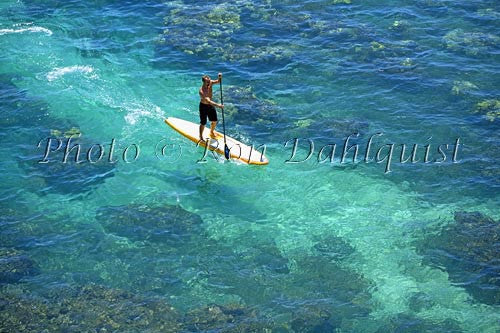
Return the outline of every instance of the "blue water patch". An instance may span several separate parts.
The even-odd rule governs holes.
[[[497,1],[410,0],[405,2],[340,0],[276,1],[98,1],[94,2],[25,0],[0,3],[0,173],[0,318],[5,331],[304,332],[497,332],[498,316],[499,126],[500,7]],[[222,71],[224,84],[213,88],[214,101],[219,102],[222,86],[226,134],[267,153],[268,166],[249,166],[207,154],[163,123],[169,115],[197,123],[201,75],[215,76]],[[222,131],[221,110],[217,130]]]

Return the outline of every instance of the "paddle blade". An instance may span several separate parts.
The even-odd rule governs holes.
[[[229,160],[230,156],[230,151],[228,146],[226,145],[228,144],[225,144],[224,151],[224,155],[227,160]]]

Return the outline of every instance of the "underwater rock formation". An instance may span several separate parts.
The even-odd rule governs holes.
[[[454,95],[461,95],[473,93],[473,92],[478,90],[479,88],[474,84],[468,81],[455,81],[453,82],[452,93]]]
[[[11,332],[142,332],[146,331],[163,332],[177,332],[182,328],[178,313],[170,306],[160,299],[148,298],[141,297],[121,290],[111,289],[96,285],[89,285],[79,288],[73,288],[65,287],[52,291],[44,297],[27,292],[10,292],[6,290],[0,292],[0,322],[2,322],[2,329]]]
[[[277,127],[282,126],[284,130],[290,125],[283,117],[281,109],[276,103],[271,100],[266,99],[262,99],[256,96],[251,87],[241,87],[229,86],[224,88],[225,100],[230,101],[225,103],[225,107],[224,111],[227,123],[232,123],[239,124],[242,130],[256,138],[260,138],[271,139],[272,133],[282,134]],[[237,135],[233,136],[238,139]]]
[[[335,332],[337,328],[340,329],[340,324],[339,320],[336,320],[332,313],[326,309],[328,307],[319,307],[307,306],[298,311],[292,314],[292,318],[290,322],[290,327],[293,332],[302,333],[331,332]]]
[[[4,248],[0,248],[0,284],[5,283],[17,283],[23,278],[27,276],[32,276],[38,274],[39,271],[34,261],[28,257],[25,253],[14,249]]]
[[[273,275],[278,274],[288,274],[289,270],[288,266],[289,262],[288,258],[284,257],[275,242],[275,241],[264,236],[260,239],[249,233],[245,233],[246,237],[241,239],[241,243],[251,241],[251,246],[245,246],[243,249],[236,246],[233,251],[236,255],[237,259],[243,263],[249,271],[265,275],[269,274]]]
[[[284,282],[290,274],[289,261],[281,252],[274,241],[265,237],[261,239],[254,236],[250,233],[246,233],[236,239],[223,239],[216,242],[208,240],[201,243],[196,248],[188,249],[185,255],[190,258],[197,258],[192,264],[195,270],[203,273],[188,282],[191,287],[210,291],[219,295],[224,294],[241,300],[247,304],[260,304],[273,301],[273,299],[285,291]]]
[[[354,142],[356,138],[355,134],[358,133],[360,138],[367,134],[369,130],[369,122],[359,119],[346,117],[342,118],[318,116],[314,118],[302,119],[294,122],[292,128],[289,129],[287,133],[289,138],[315,138],[314,141],[318,148],[326,144],[336,143],[338,145],[337,149],[340,153],[345,140],[350,134],[351,136],[350,143]]]
[[[493,121],[500,117],[500,100],[496,99],[488,99],[477,103],[475,108],[472,112],[477,113],[484,114],[486,118],[490,121]]]
[[[231,332],[262,332],[271,331],[271,326],[263,323],[260,319],[258,320],[255,312],[249,309],[236,304],[234,305],[221,306],[213,304],[206,307],[188,312],[184,317],[185,328],[190,332],[209,332],[213,331],[230,333]]]
[[[485,57],[489,56],[494,51],[498,49],[498,45],[500,45],[500,37],[489,33],[477,32],[467,32],[459,28],[451,31],[443,37],[443,41],[447,49],[451,50],[451,51],[465,54],[469,56]]]
[[[271,100],[261,99],[257,97],[250,86],[243,87],[233,86],[224,87],[224,92],[229,102],[225,106],[225,112],[228,118],[240,123],[249,123],[256,122],[262,124],[270,124],[280,120],[280,110],[276,103]]]
[[[424,51],[424,46],[412,40],[389,41],[375,34],[374,33],[372,38],[361,37],[357,38],[355,43],[348,43],[341,48],[335,50],[339,55],[341,62],[348,71],[354,65],[351,63],[361,64],[364,66],[368,65],[375,73],[382,74],[400,74],[405,76],[389,76],[395,80],[402,77],[413,76],[419,74],[417,59],[414,54]]]
[[[395,32],[397,32],[399,33],[407,31],[410,27],[410,25],[408,21],[406,20],[395,20],[392,24],[389,29]]]
[[[57,286],[39,293],[34,293],[24,289],[0,289],[0,321],[2,325],[2,331],[9,332],[167,332],[270,332],[273,326],[258,316],[257,312],[239,305],[229,305],[223,306],[214,304],[182,314],[167,303],[164,298],[138,295],[119,289],[114,289],[99,285],[90,284],[79,287]]]
[[[24,216],[19,212],[18,208],[5,204],[0,206],[0,242],[1,246],[5,247],[14,248],[18,245],[18,237],[20,237],[20,231],[19,225],[24,221]]]
[[[328,235],[317,239],[317,243],[314,245],[314,249],[324,256],[335,262],[340,262],[346,259],[355,252],[354,248],[341,238],[333,235]]]
[[[430,236],[417,246],[418,252],[424,255],[424,260],[433,266],[444,267],[447,271],[452,282],[462,285],[478,302],[494,305],[500,304],[500,269],[498,263],[500,256],[500,223],[478,212],[456,212],[454,217],[456,222],[444,228],[439,234]]]
[[[252,62],[267,62],[287,60],[293,56],[293,45],[287,42],[263,43],[249,43],[243,44],[239,41],[243,38],[248,38],[248,30],[242,29],[247,25],[260,21],[263,23],[260,33],[273,33],[273,28],[281,28],[285,25],[275,25],[276,16],[281,17],[270,5],[257,5],[250,1],[239,1],[236,5],[225,2],[216,1],[204,6],[170,3],[171,10],[164,20],[165,28],[159,39],[156,52],[163,53],[163,48],[171,47],[186,54],[211,59],[223,60],[227,62],[237,62],[241,64]],[[242,22],[243,12],[250,15],[243,15],[250,18],[250,22]],[[298,21],[289,20],[293,23]]]
[[[286,281],[286,295],[292,299],[297,298],[310,300],[310,305],[295,310],[292,317],[291,325],[294,330],[300,332],[326,332],[333,331],[337,328],[350,328],[359,317],[368,317],[371,310],[369,305],[371,296],[370,290],[374,285],[361,275],[343,265],[342,261],[349,256],[352,250],[348,245],[337,239],[332,247],[325,251],[329,246],[324,247],[314,246],[321,248],[320,252],[327,253],[340,252],[340,255],[310,255],[294,258],[295,268],[290,275],[290,281]]]
[[[185,210],[179,206],[169,205],[154,207],[133,204],[126,206],[109,206],[100,208],[97,213],[97,219],[103,226],[106,231],[121,236],[136,240],[145,240],[177,243],[189,240],[191,236],[199,233],[203,222],[200,216]]]

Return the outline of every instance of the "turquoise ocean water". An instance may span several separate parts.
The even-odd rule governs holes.
[[[3,0],[0,4],[0,172],[0,248],[1,331],[128,332],[202,331],[215,332],[496,332],[500,330],[499,126],[500,102],[500,3],[492,0],[451,1],[445,0],[369,1],[343,0],[271,1],[73,1]],[[216,159],[209,153],[202,164],[203,152],[164,124],[164,117],[173,116],[197,122],[201,74],[223,73],[226,133],[247,144],[265,145],[270,164],[266,166],[250,166]],[[63,164],[64,148],[80,143],[80,163],[74,163],[77,147],[68,152],[68,162]],[[402,144],[406,160],[414,150],[414,162],[401,163]],[[41,163],[49,142],[48,163]],[[334,159],[328,159],[335,143]],[[371,137],[370,155],[365,154]]]

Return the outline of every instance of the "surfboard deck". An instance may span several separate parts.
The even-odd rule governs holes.
[[[164,120],[166,124],[179,133],[193,142],[212,151],[224,156],[224,137],[222,133],[215,131],[216,135],[215,138],[210,138],[210,130],[208,126],[204,129],[203,135],[204,141],[200,141],[199,136],[199,125],[179,118],[169,117]],[[261,152],[252,147],[242,143],[237,140],[226,135],[226,143],[230,151],[230,158],[235,159],[247,164],[258,165],[265,165],[269,163],[269,161],[265,155]]]

